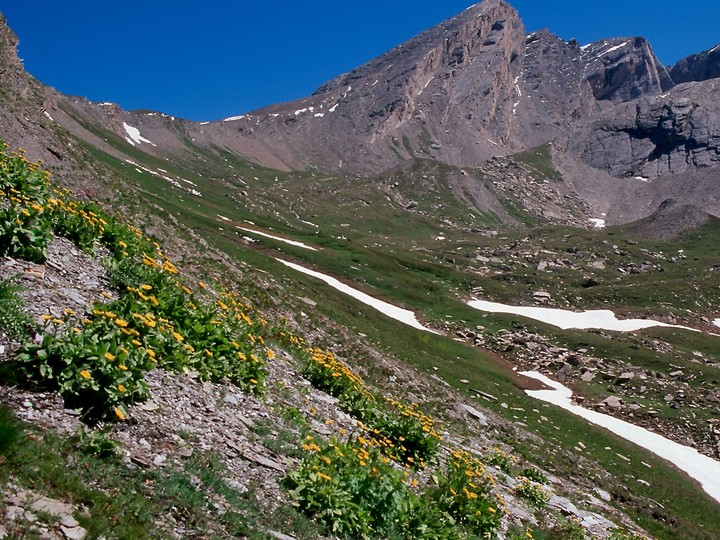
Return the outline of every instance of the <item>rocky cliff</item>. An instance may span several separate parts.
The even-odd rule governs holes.
[[[665,67],[657,60],[647,40],[641,37],[619,38],[596,42],[582,47],[582,56],[586,63],[585,77],[590,84],[595,98],[600,101],[610,101],[614,103],[626,102],[648,95],[656,95],[671,88],[674,84]]]
[[[670,75],[676,84],[694,81],[703,81],[720,77],[720,44],[712,49],[698,54],[695,54],[681,60],[670,69]]]

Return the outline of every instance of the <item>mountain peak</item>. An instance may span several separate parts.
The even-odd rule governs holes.
[[[674,82],[678,84],[693,81],[702,81],[711,79],[720,78],[720,44],[711,49],[697,54],[692,55],[680,60],[677,64],[669,70]]]
[[[658,95],[672,87],[674,83],[666,69],[656,58],[648,41],[643,37],[627,37],[601,40],[582,47],[582,57],[586,64],[586,77],[592,88],[596,99],[600,101],[609,101],[616,103],[629,101],[645,95]]]

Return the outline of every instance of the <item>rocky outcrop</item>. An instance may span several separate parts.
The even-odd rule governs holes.
[[[670,69],[670,75],[676,84],[694,81],[703,81],[716,78],[720,78],[720,44],[712,49],[701,53],[689,56],[681,60]]]
[[[674,84],[665,67],[658,61],[646,39],[641,37],[619,38],[592,43],[582,48],[582,56],[586,64],[585,75],[593,91],[595,98],[600,101],[610,101],[614,103],[625,102],[649,95],[657,95],[671,88]]]
[[[674,199],[667,199],[659,206],[657,211],[648,217],[630,225],[627,230],[631,234],[641,237],[659,240],[667,240],[676,238],[682,234],[699,228],[712,221],[720,223],[719,219],[695,206],[684,204],[678,204]]]
[[[666,95],[644,100],[611,110],[599,120],[584,129],[575,147],[582,160],[594,168],[602,169],[616,177],[631,177],[646,180],[700,168],[720,166],[720,113],[716,105],[720,92],[720,86],[711,81],[680,87]]]

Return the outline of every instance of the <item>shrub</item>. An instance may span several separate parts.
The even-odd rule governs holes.
[[[540,484],[548,484],[549,480],[545,474],[538,470],[533,468],[525,468],[520,471],[518,476],[530,479],[531,480]]]
[[[481,537],[494,537],[500,524],[504,511],[501,501],[494,496],[491,492],[495,484],[494,479],[486,473],[483,463],[465,451],[454,450],[448,462],[446,474],[438,474],[433,477],[437,488],[430,492],[430,496],[438,508],[446,512],[460,524],[464,525],[474,534]]]
[[[25,304],[21,297],[17,294],[21,287],[15,283],[16,276],[0,279],[0,327],[14,340],[19,341],[27,337],[31,332],[33,326],[33,322],[25,309]]]
[[[303,446],[305,457],[297,470],[289,472],[284,482],[296,504],[300,509],[324,525],[331,533],[344,537],[420,539],[429,540],[450,540],[464,538],[461,530],[456,527],[455,520],[446,512],[433,506],[430,501],[412,491],[407,484],[407,474],[393,467],[392,462],[369,441],[360,436],[355,442],[344,443],[333,440],[320,446],[309,435]]]
[[[517,494],[529,501],[531,505],[539,509],[544,508],[549,500],[549,493],[540,485],[525,477],[518,477],[518,481],[514,489]]]

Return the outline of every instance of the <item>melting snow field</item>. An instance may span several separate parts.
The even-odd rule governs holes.
[[[298,247],[313,251],[317,251],[317,249],[313,247],[300,242],[287,239],[275,236],[259,231],[238,226],[236,228],[245,232],[250,233],[269,238],[275,240],[279,241]]]
[[[372,297],[345,284],[334,278],[315,271],[310,270],[296,264],[279,259],[275,259],[279,262],[293,269],[321,280],[336,289],[377,310],[387,316],[414,328],[438,334],[435,331],[422,325],[417,319],[415,315],[412,311],[403,309]]]
[[[520,315],[565,329],[596,329],[627,332],[635,331],[645,328],[660,326],[678,328],[688,330],[695,330],[688,327],[672,325],[648,319],[634,319],[620,320],[611,310],[595,310],[579,312],[550,308],[526,306],[511,306],[503,304],[479,300],[468,301],[469,306],[482,311]]]
[[[720,503],[720,462],[701,454],[693,449],[674,442],[640,427],[604,414],[581,407],[571,402],[572,391],[560,384],[537,372],[522,372],[521,375],[541,381],[554,390],[526,390],[529,396],[560,407],[595,424],[605,428],[619,436],[652,452],[658,456],[669,461],[700,483],[705,491]]]
[[[128,135],[126,138],[127,141],[134,146],[141,143],[147,143],[156,146],[153,142],[141,136],[140,131],[136,128],[127,124],[128,123],[123,122],[123,126],[125,130]]]
[[[719,327],[720,327],[720,319],[716,319],[714,322],[715,325]]]

